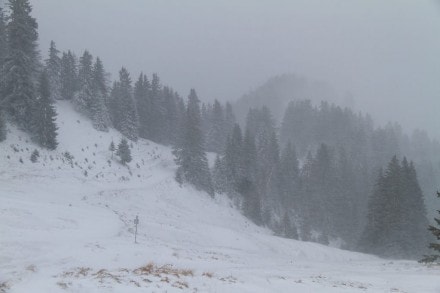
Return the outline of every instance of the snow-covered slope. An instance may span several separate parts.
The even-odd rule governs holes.
[[[60,146],[56,152],[40,151],[39,162],[31,163],[30,156],[36,146],[30,142],[27,136],[12,127],[6,142],[0,143],[0,292],[256,292],[440,292],[440,268],[425,268],[415,262],[387,261],[366,255],[344,251],[315,244],[284,239],[273,236],[265,229],[255,226],[234,209],[228,198],[219,195],[213,200],[207,195],[188,186],[180,186],[173,180],[175,167],[170,149],[144,140],[134,143],[132,149],[133,161],[126,167],[119,164],[108,149],[111,141],[119,142],[120,134],[112,129],[109,133],[96,132],[90,122],[73,111],[69,103],[61,102],[57,104]],[[134,217],[139,215],[138,243],[134,243]]]

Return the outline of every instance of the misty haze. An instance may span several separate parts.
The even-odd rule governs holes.
[[[78,0],[0,0],[0,292],[355,292],[440,292],[439,272],[440,264],[440,82],[440,1],[282,0],[278,1]]]

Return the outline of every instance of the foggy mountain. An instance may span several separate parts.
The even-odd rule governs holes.
[[[313,1],[269,6],[244,0],[231,6],[222,2],[146,2],[138,0],[129,3],[89,1],[65,2],[18,0],[7,0],[0,12],[0,237],[5,245],[0,246],[0,292],[101,292],[116,291],[145,292],[283,292],[290,291],[337,292],[341,290],[379,292],[438,292],[437,269],[440,254],[436,191],[440,183],[440,145],[429,121],[439,116],[415,111],[415,105],[435,105],[436,87],[422,87],[432,83],[430,51],[423,46],[431,39],[422,34],[415,48],[399,46],[404,39],[425,28],[430,17],[419,17],[430,6],[406,4],[395,11],[385,4],[353,2],[334,6]],[[394,34],[394,25],[403,24],[409,16],[417,16],[418,23],[403,36]],[[253,83],[252,89],[235,102],[228,102],[239,90],[241,95]],[[280,72],[300,72],[329,83],[294,74],[274,75]],[[374,21],[362,22],[367,7]],[[410,63],[416,55],[425,57],[417,65]],[[274,76],[259,87],[254,85],[268,76]],[[402,120],[403,109],[413,110]],[[427,130],[412,129],[424,124]],[[405,56],[405,66],[397,57]]]

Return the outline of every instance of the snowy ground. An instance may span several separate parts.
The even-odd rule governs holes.
[[[269,232],[250,223],[234,209],[228,199],[219,195],[214,201],[207,195],[186,186],[181,188],[173,179],[174,165],[170,149],[147,141],[141,141],[133,145],[133,161],[128,169],[112,159],[108,147],[112,139],[118,143],[120,136],[117,132],[102,133],[94,131],[87,120],[74,113],[66,103],[59,103],[58,108],[61,132],[59,149],[55,152],[40,151],[39,162],[32,163],[29,158],[35,146],[13,128],[7,141],[0,144],[0,292],[226,292],[440,292],[440,267],[429,268],[410,261],[389,261],[366,255],[344,251],[316,244],[283,239],[273,236]],[[134,243],[134,219],[137,214],[140,218],[138,244]],[[63,154],[67,150],[74,158],[69,159]]]

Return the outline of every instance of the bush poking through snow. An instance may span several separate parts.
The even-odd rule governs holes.
[[[30,159],[32,163],[36,163],[38,160],[40,156],[39,152],[36,148],[32,153]]]

